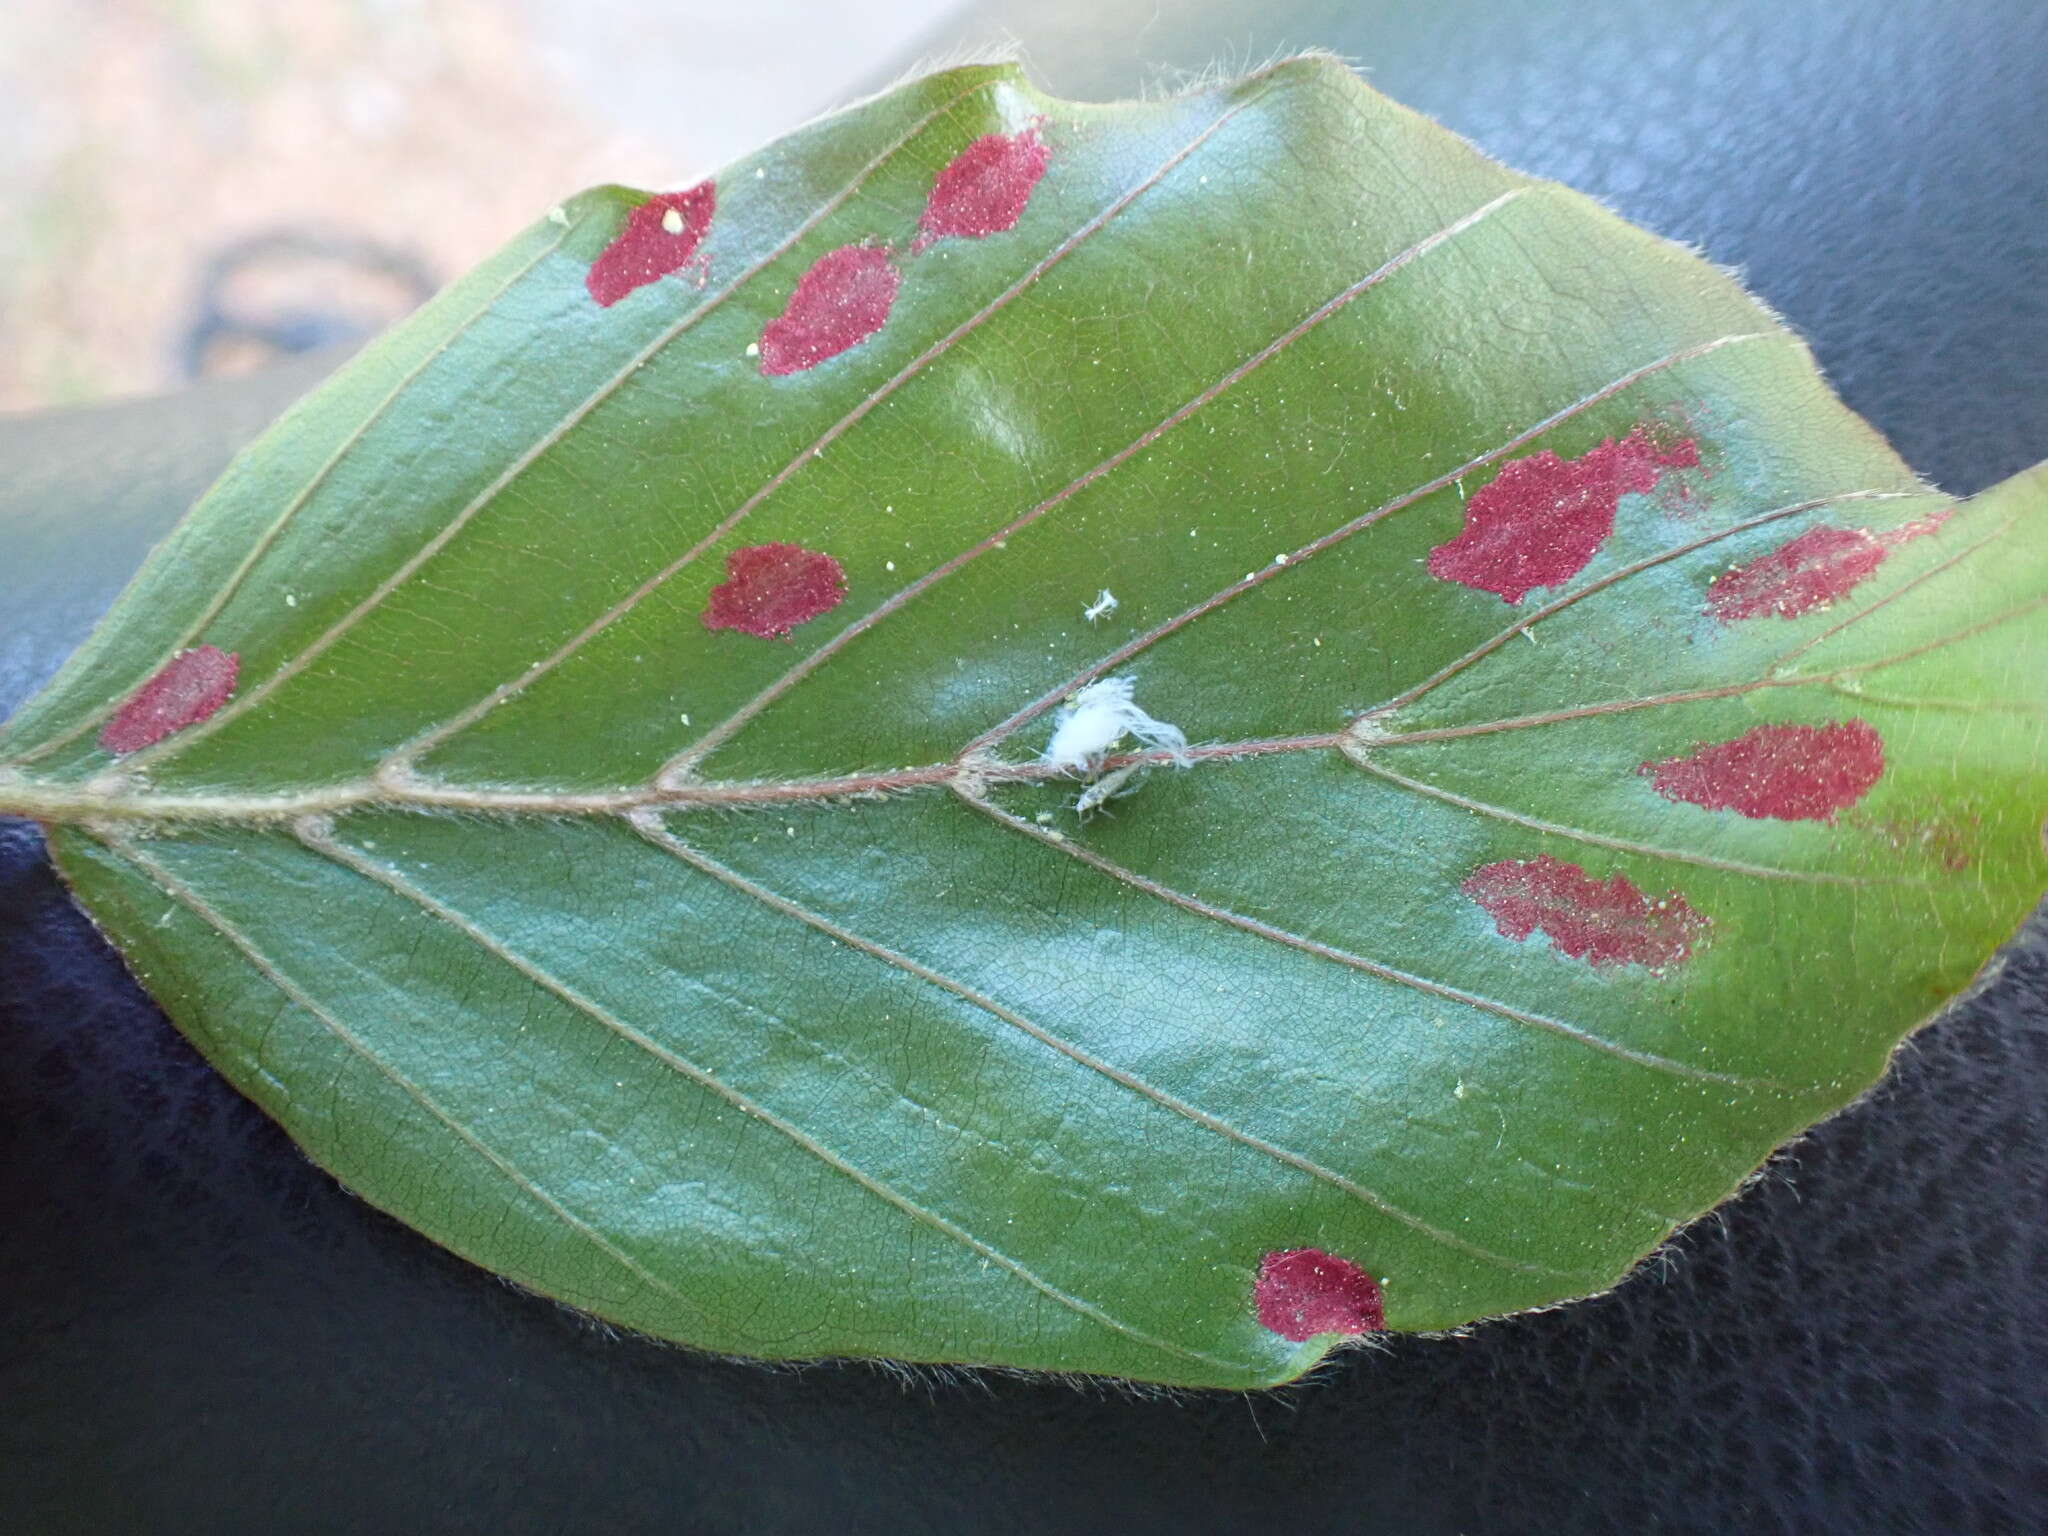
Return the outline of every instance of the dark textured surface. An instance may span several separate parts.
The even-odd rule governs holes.
[[[1150,1400],[1025,1380],[899,1382],[864,1366],[776,1374],[608,1336],[547,1303],[514,1293],[351,1201],[197,1061],[62,897],[27,828],[0,827],[0,1531],[969,1532],[2033,1531],[2048,1520],[2048,937],[2039,924],[1992,988],[1914,1040],[1879,1093],[1785,1154],[1751,1192],[1604,1301],[1340,1361],[1310,1386],[1262,1399]],[[1014,19],[1056,88],[1091,94],[1129,82],[1132,65],[1319,40],[1377,66],[1375,80],[1516,164],[1585,185],[1653,227],[1700,241],[1805,329],[1847,396],[1934,479],[1969,491],[2048,453],[2048,162],[2038,153],[2048,124],[2048,13],[2029,0],[1971,3],[1443,5],[1433,7],[1187,4],[1167,23],[1152,4],[1056,1]],[[85,562],[39,563],[18,465],[41,455],[51,485],[104,458],[77,419],[47,428],[5,423],[0,701],[11,703],[109,591]],[[125,417],[127,435],[160,445],[139,469],[99,462],[101,475],[174,505],[269,403],[259,389],[204,400],[201,445],[164,463],[165,407]],[[152,508],[123,498],[120,527],[145,527]]]

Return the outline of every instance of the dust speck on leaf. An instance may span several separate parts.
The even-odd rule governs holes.
[[[98,735],[101,748],[123,754],[144,748],[212,715],[232,695],[239,668],[239,656],[208,644],[176,655],[126,701]]]
[[[1381,1283],[1355,1264],[1312,1247],[1269,1252],[1262,1259],[1253,1290],[1259,1324],[1296,1343],[1329,1334],[1352,1336],[1385,1329]]]
[[[1508,462],[1491,483],[1474,493],[1465,504],[1462,532],[1432,550],[1426,563],[1431,574],[1518,603],[1531,590],[1563,583],[1585,567],[1612,532],[1621,495],[1649,493],[1670,470],[1699,466],[1697,442],[1689,437],[1661,446],[1643,426],[1621,439],[1609,438],[1577,459],[1566,459],[1549,450]]]
[[[707,630],[733,629],[761,638],[787,638],[795,627],[835,608],[847,595],[843,569],[834,557],[787,543],[772,543],[733,551],[726,559],[726,580],[712,589],[702,619]]]

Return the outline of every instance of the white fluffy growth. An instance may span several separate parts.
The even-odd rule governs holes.
[[[1104,587],[1093,604],[1084,609],[1084,618],[1092,624],[1116,609],[1119,605],[1119,601],[1111,591]]]
[[[1146,748],[1169,751],[1179,766],[1188,766],[1187,739],[1182,729],[1154,718],[1132,702],[1133,682],[1127,677],[1098,679],[1079,690],[1062,712],[1041,762],[1065,771],[1093,771],[1103,756],[1128,733]]]

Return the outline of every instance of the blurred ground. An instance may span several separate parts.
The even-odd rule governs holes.
[[[598,180],[663,185],[703,172],[837,102],[953,8],[942,0],[296,0],[0,0],[0,411],[75,403],[171,388],[195,366],[216,374],[255,365],[295,343],[316,344],[386,323],[429,286],[459,273],[566,194]],[[233,256],[241,260],[217,285],[216,309],[258,315],[266,326],[214,326],[211,343],[191,345],[211,274]]]

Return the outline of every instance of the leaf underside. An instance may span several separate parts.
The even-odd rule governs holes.
[[[1508,171],[1313,58],[1172,101],[1097,108],[1044,98],[1008,66],[943,72],[809,128],[683,194],[591,191],[537,224],[289,414],[199,503],[68,667],[0,736],[0,807],[38,816],[79,899],[208,1058],[353,1190],[479,1264],[614,1322],[725,1353],[959,1361],[1234,1388],[1290,1380],[1360,1327],[1436,1330],[1606,1289],[1676,1226],[1723,1200],[1774,1146],[1862,1092],[1902,1037],[1966,984],[2042,891],[2048,564],[2040,471],[1961,506],[1934,495],[1824,387],[1803,345],[1718,271],[1567,191]],[[1042,761],[1065,699],[1108,676],[1191,748]]]

